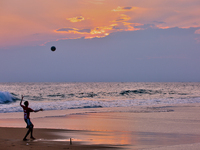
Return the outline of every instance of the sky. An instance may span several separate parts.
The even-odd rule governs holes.
[[[200,82],[200,1],[198,0],[104,0],[27,0],[19,0],[15,1],[11,0],[0,0],[0,7],[0,82]],[[50,50],[51,46],[55,46],[57,50],[53,52]]]

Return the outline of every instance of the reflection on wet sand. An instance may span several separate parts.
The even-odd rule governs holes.
[[[165,133],[147,132],[133,132],[103,131],[63,131],[62,129],[62,132],[54,132],[56,133],[53,133],[58,135],[63,138],[53,139],[41,139],[35,140],[35,142],[40,141],[44,141],[48,142],[53,141],[66,142],[70,143],[70,138],[64,138],[69,136],[69,135],[74,138],[72,138],[72,143],[76,143],[74,144],[80,143],[84,145],[105,145],[116,146],[125,148],[129,149],[130,148],[149,148],[159,146],[170,146],[174,145],[185,144],[198,143],[200,138],[200,135],[188,134]]]

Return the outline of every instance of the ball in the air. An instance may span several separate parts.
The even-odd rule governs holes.
[[[54,47],[53,45],[51,48],[51,51],[55,51],[56,49],[55,45]]]

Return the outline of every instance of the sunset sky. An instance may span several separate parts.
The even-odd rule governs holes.
[[[11,0],[0,0],[0,66],[1,70],[0,77],[0,82],[200,82],[200,1],[198,0],[104,0],[25,0],[19,0],[15,1]],[[57,48],[54,53],[50,49],[53,44]]]

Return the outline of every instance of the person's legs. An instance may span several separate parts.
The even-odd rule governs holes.
[[[33,128],[32,126],[30,133],[31,131],[31,136],[30,137],[31,139],[35,139],[33,136]]]
[[[32,128],[29,128],[29,129],[26,134],[24,138],[23,139],[24,141],[28,140],[26,138],[29,134],[31,132]]]
[[[23,140],[26,141],[27,139],[26,138],[29,134],[30,132],[31,134],[30,138],[32,139],[36,139],[33,137],[33,126],[34,126],[30,120],[31,119],[25,119],[26,124],[27,122],[27,127],[25,128],[29,128],[29,129],[26,134]]]

